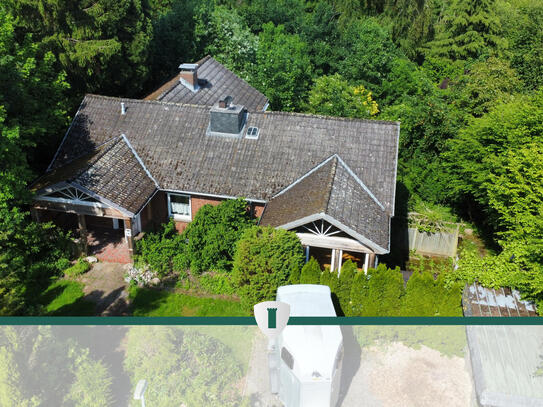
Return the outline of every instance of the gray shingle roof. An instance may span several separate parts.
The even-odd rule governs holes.
[[[124,133],[162,189],[190,192],[196,192],[266,201],[332,155],[337,153],[383,205],[386,212],[393,214],[399,129],[399,123],[368,120],[347,119],[281,112],[261,112],[248,114],[247,125],[259,127],[260,131],[258,140],[206,136],[209,119],[209,107],[86,95],[84,100],[51,166],[56,169],[110,139]],[[121,116],[120,102],[125,102],[126,114]]]
[[[271,199],[268,203],[260,221],[260,225],[281,226],[312,215],[322,213],[330,216],[384,249],[389,250],[389,236],[390,216],[385,212],[384,208],[376,199],[368,189],[356,176],[340,157],[334,155],[289,188]]]
[[[235,103],[244,105],[250,111],[262,111],[268,103],[267,97],[251,86],[244,80],[240,78],[213,58],[209,55],[196,63],[199,65],[197,71],[200,89],[194,92],[179,82],[179,74],[144,99],[149,100],[157,100],[167,102],[212,106],[219,100],[227,96],[232,96]]]
[[[157,186],[151,176],[148,174],[127,140],[122,136],[118,136],[104,143],[88,154],[62,167],[47,173],[31,185],[33,190],[38,191],[47,187],[65,181],[74,186],[89,190],[100,197],[135,214],[140,210],[151,196],[155,193]]]

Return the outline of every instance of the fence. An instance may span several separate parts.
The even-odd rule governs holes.
[[[434,227],[432,231],[420,230],[425,228],[415,227],[425,221],[421,215],[415,213],[409,213],[410,226],[408,229],[408,239],[409,251],[413,250],[420,254],[453,257],[456,255],[459,233],[461,224],[449,222],[441,222],[437,225],[433,225]]]

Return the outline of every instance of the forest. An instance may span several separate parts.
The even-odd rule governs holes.
[[[208,53],[270,98],[270,109],[401,122],[397,192],[397,218],[412,210],[473,225],[487,247],[486,256],[467,254],[461,258],[464,280],[517,288],[543,307],[543,29],[543,2],[536,0],[183,0],[0,0],[0,315],[29,315],[41,313],[32,301],[37,291],[59,270],[66,244],[65,234],[51,225],[32,223],[29,213],[30,194],[26,186],[46,169],[85,93],[142,98],[176,74],[179,63],[197,61]]]

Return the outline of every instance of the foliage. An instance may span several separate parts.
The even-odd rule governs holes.
[[[88,349],[76,357],[74,373],[75,378],[65,399],[73,402],[74,407],[92,407],[97,405],[104,406],[113,406],[112,385],[113,379],[104,362],[90,359]]]
[[[247,229],[238,243],[234,257],[232,277],[232,282],[236,286],[243,306],[248,310],[252,309],[253,305],[262,301],[274,299],[279,286],[298,283],[300,276],[300,271],[304,263],[304,252],[300,241],[294,232],[268,227],[255,227]]]
[[[247,207],[247,202],[241,198],[234,200],[226,200],[215,206],[208,204],[199,209],[194,218],[183,233],[181,239],[186,241],[182,253],[182,258],[178,259],[180,265],[186,269],[190,268],[191,272],[196,274],[206,271],[226,271],[230,270],[236,244],[245,230],[255,223],[250,217]]]
[[[141,267],[130,267],[124,277],[125,282],[126,282],[130,285],[137,285],[141,287],[149,285],[154,278],[156,277],[156,273],[152,271],[145,265]]]
[[[230,9],[225,6],[220,6],[212,7],[213,3],[203,3],[197,11],[196,24],[194,34],[197,48],[203,50],[203,54],[209,54],[230,69],[237,73],[244,78],[248,78],[256,58],[256,53],[258,46],[258,38],[248,28],[242,17],[234,10]]]
[[[242,316],[248,316],[248,312],[238,301],[215,298],[209,298],[147,288],[130,287],[130,297],[132,301],[132,315],[137,316]]]
[[[511,66],[518,71],[520,76],[529,88],[534,89],[540,88],[543,84],[543,48],[541,45],[543,42],[543,34],[541,28],[543,21],[543,5],[540,1],[534,0],[522,0],[513,2],[505,12],[502,18],[502,23],[505,27],[505,37],[509,43],[509,51],[511,55]]]
[[[402,316],[462,316],[461,295],[463,286],[460,284],[453,284],[451,288],[446,288],[444,276],[440,275],[436,281],[430,272],[424,272],[420,273],[416,272],[410,278],[407,283],[405,294],[402,299]]]
[[[337,290],[339,283],[337,272],[331,271],[329,268],[325,268],[322,273],[320,277],[320,284],[322,285],[326,285],[330,288],[331,292],[335,295],[335,293]]]
[[[33,407],[46,405],[87,407],[98,402],[105,407],[114,405],[111,399],[112,383],[111,374],[103,363],[92,358],[88,349],[80,346],[76,341],[68,339],[48,326],[31,326],[17,327],[3,326],[0,331],[0,340],[3,345],[0,349],[0,404],[6,407]]]
[[[404,283],[402,275],[399,268],[394,269],[390,269],[380,263],[377,268],[368,270],[368,274],[359,273],[355,278],[352,285],[351,295],[352,309],[352,315],[359,316],[394,316],[401,315],[401,298],[404,293]]]
[[[241,378],[241,368],[229,348],[216,339],[193,330],[185,330],[176,327],[151,326],[147,327],[132,327],[128,333],[124,366],[134,387],[139,380],[146,378],[148,386],[146,393],[146,402],[157,407],[183,403],[187,405],[212,406],[229,406],[240,405],[241,399],[235,385]]]
[[[476,58],[498,46],[504,47],[503,41],[499,35],[501,27],[499,19],[494,10],[495,0],[452,0],[450,6],[445,9],[442,22],[438,27],[435,40],[429,43],[427,55],[440,57],[448,57],[452,59],[459,59]]]
[[[357,265],[350,260],[348,260],[342,264],[338,280],[338,285],[335,293],[339,301],[340,306],[346,316],[350,316],[352,306],[351,305],[351,294],[353,283],[358,273]]]
[[[297,35],[288,35],[283,25],[276,26],[272,23],[263,24],[263,29],[258,38],[259,44],[256,56],[255,71],[250,79],[250,83],[268,97],[270,101],[270,108],[273,110],[292,111],[300,108],[306,97],[312,77],[311,66],[307,51],[307,44]]]
[[[198,282],[202,290],[209,293],[214,294],[222,294],[231,295],[236,293],[236,290],[231,281],[230,274],[226,273],[205,273],[198,277]]]
[[[511,68],[508,62],[495,57],[491,57],[484,61],[477,62],[471,66],[467,74],[461,76],[453,86],[457,105],[464,113],[479,117],[488,112],[495,106],[501,103],[514,100],[514,95],[523,89],[523,82],[519,79],[515,70]]]
[[[90,265],[87,261],[82,258],[80,258],[74,265],[64,270],[64,272],[66,276],[71,278],[76,277],[86,272],[90,269]]]
[[[172,259],[183,250],[184,242],[181,236],[176,232],[175,223],[172,219],[170,222],[164,225],[160,231],[153,233],[147,233],[143,238],[135,243],[137,255],[135,259],[136,263],[142,261],[150,266],[149,267],[161,277],[172,271]]]
[[[350,117],[357,118],[368,118],[375,115],[379,112],[377,104],[372,98],[371,93],[365,89],[363,85],[355,86],[351,86],[338,74],[330,76],[322,76],[317,79],[309,94],[309,111],[313,113],[332,116]]]
[[[108,0],[67,2],[56,0],[46,0],[38,2],[31,0],[7,0],[4,5],[12,15],[17,16],[17,28],[25,32],[32,32],[34,41],[38,41],[41,47],[56,54],[62,67],[67,73],[69,81],[78,92],[99,92],[109,94],[134,94],[139,91],[148,74],[147,63],[149,45],[152,33],[152,29],[146,2],[139,0],[128,0],[118,1]]]
[[[300,277],[300,284],[319,284],[321,277],[322,271],[319,264],[315,258],[311,257],[307,263],[302,267]]]

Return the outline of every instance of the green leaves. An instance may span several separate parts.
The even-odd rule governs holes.
[[[267,300],[271,300],[275,298],[277,288],[282,285],[291,284],[297,284],[300,278],[300,270],[304,262],[304,254],[302,246],[298,238],[294,232],[268,227],[261,227],[255,226],[246,230],[238,244],[234,258],[232,277],[232,282],[237,286],[242,304],[246,309],[251,310],[254,304]]]

